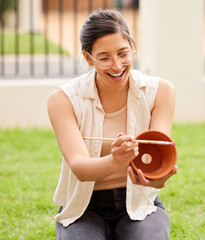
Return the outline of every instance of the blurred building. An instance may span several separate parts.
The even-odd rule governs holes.
[[[82,10],[86,10],[89,9],[89,5],[92,9],[101,8],[105,5],[105,1],[103,0],[96,0],[92,1],[86,0],[75,0],[75,2],[72,0],[63,1],[55,0],[49,0],[45,1],[42,1],[43,6],[44,10],[45,8],[49,8],[51,10],[58,10],[61,3],[63,6],[64,11],[68,10],[72,10],[74,8],[74,4],[77,5],[78,9]],[[107,0],[106,3],[106,8],[110,8],[113,6],[114,0]]]
[[[21,28],[27,31],[31,31],[29,21],[33,20],[32,29],[40,30],[46,36],[58,43],[60,38],[60,45],[67,49],[72,48],[75,54],[72,55],[76,65],[80,65],[76,60],[79,51],[79,30],[90,11],[99,8],[104,8],[113,6],[119,8],[123,7],[122,12],[127,20],[132,23],[130,29],[137,29],[135,36],[139,45],[139,64],[137,68],[146,74],[151,75],[159,76],[172,82],[176,89],[176,104],[175,121],[190,122],[205,122],[205,84],[204,61],[204,20],[204,0],[191,1],[183,0],[140,0],[139,12],[134,10],[138,7],[138,1],[97,0],[89,1],[80,0],[76,1],[60,0],[37,0],[33,1],[25,0],[19,0],[20,4]],[[69,81],[68,74],[63,80],[62,75],[52,79],[53,76],[47,75],[42,78],[37,80],[30,77],[24,80],[19,76],[20,80],[2,79],[1,71],[6,65],[6,57],[3,53],[0,57],[0,110],[1,114],[0,123],[0,127],[33,126],[50,126],[46,109],[46,104],[49,93],[64,81]],[[63,60],[67,58],[61,54],[56,58],[59,62],[54,62],[50,69],[63,66]],[[37,71],[42,66],[47,66],[49,62],[49,55],[43,55],[42,59],[47,61],[41,63],[37,57]],[[35,56],[29,55],[30,62],[27,68],[23,61],[23,70],[29,69],[30,65],[35,64]],[[20,55],[16,54],[13,59],[12,65],[17,69]],[[70,62],[66,62],[65,67],[65,72],[71,73],[72,67]],[[12,69],[10,64],[8,66],[9,71]],[[33,9],[33,16],[29,13]],[[46,26],[45,31],[41,29]],[[28,4],[32,2],[33,6]],[[39,23],[43,17],[43,21]],[[63,4],[63,11],[61,8]]]

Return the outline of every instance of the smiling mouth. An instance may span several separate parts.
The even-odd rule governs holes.
[[[121,77],[125,71],[126,69],[123,70],[123,71],[117,74],[113,74],[107,73],[108,75],[112,77],[117,77],[115,78],[120,77]]]

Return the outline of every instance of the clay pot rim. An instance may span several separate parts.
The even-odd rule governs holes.
[[[171,142],[175,142],[170,138],[172,137],[170,137],[166,134],[163,132],[156,130],[147,130],[143,132],[136,136],[135,139],[142,140],[144,140],[139,138],[142,134],[143,135],[147,133],[156,133],[154,134],[162,135],[166,138],[168,138],[166,140]],[[153,140],[151,139],[146,139],[149,140]]]
[[[163,173],[156,175],[152,175],[154,176],[144,173],[143,172],[144,177],[146,177],[148,179],[152,179],[152,180],[161,178],[165,176],[171,172],[171,171],[176,164],[177,160],[177,152],[176,145],[173,145],[171,146],[174,152],[174,158],[171,166]],[[135,137],[135,139],[139,139],[140,140],[141,135],[145,135],[147,133],[151,133],[156,134],[162,136],[166,138],[166,139],[167,140],[163,139],[160,140],[174,142],[168,135],[163,132],[156,130],[146,130]],[[133,169],[135,173],[137,170],[136,166],[135,166],[133,160],[130,164]],[[145,138],[148,140],[156,140],[151,138],[149,138]],[[140,143],[138,144],[142,144],[144,143]],[[142,138],[141,140],[143,140]]]

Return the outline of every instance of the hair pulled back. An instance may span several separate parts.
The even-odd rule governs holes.
[[[99,9],[101,10],[91,13],[83,25],[81,30],[80,37],[80,38],[82,49],[90,53],[91,55],[93,43],[100,37],[110,34],[117,33],[121,33],[129,42],[131,46],[131,44],[135,45],[133,40],[131,36],[126,22],[124,18],[120,12],[116,10],[103,10]]]

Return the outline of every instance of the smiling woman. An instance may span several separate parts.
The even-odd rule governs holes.
[[[61,208],[56,217],[56,233],[57,239],[88,240],[103,240],[108,239],[135,240],[140,239],[169,240],[170,228],[169,218],[158,195],[159,189],[165,186],[166,181],[178,171],[176,166],[163,178],[152,180],[145,178],[140,168],[135,174],[129,164],[139,155],[138,142],[132,137],[150,129],[161,131],[169,135],[171,134],[172,123],[175,105],[175,91],[173,86],[167,81],[157,77],[147,76],[137,70],[132,70],[132,63],[135,53],[135,44],[130,34],[125,20],[117,10],[100,10],[91,14],[83,24],[80,36],[83,54],[89,65],[93,67],[91,71],[61,86],[50,95],[48,101],[48,112],[62,155],[62,171],[54,197],[54,202]],[[113,143],[100,140],[93,141],[83,140],[84,136],[88,137],[109,138],[116,138]]]
[[[103,91],[107,92],[107,87],[110,87],[110,90],[113,91],[112,96],[114,97],[116,93],[125,96],[124,101],[118,101],[114,103],[115,107],[107,111],[111,112],[116,111],[123,107],[126,103],[126,94],[127,90],[124,87],[128,86],[128,77],[130,70],[134,52],[133,45],[130,45],[129,41],[125,38],[124,38],[122,34],[117,32],[112,34],[106,35],[99,38],[93,43],[92,50],[92,56],[83,49],[83,53],[90,66],[94,66],[96,73],[96,83],[99,93],[101,96],[101,102],[104,106],[104,110],[110,108],[110,103],[107,104],[103,97]]]

